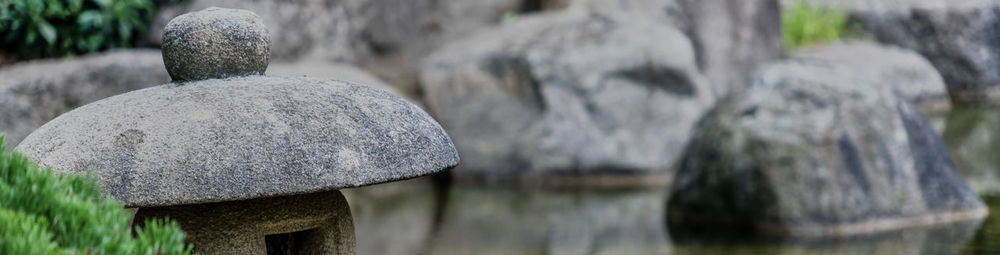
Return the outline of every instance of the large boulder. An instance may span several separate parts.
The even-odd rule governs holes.
[[[981,218],[987,214],[984,205],[956,171],[944,144],[917,108],[892,89],[868,86],[863,78],[856,80],[857,67],[804,60],[791,60],[766,67],[748,92],[723,99],[700,121],[679,165],[668,207],[668,221],[672,232],[699,231],[737,231],[768,235],[784,235],[801,237],[850,234],[883,230],[909,226]]]
[[[30,61],[0,68],[0,132],[6,132],[6,142],[12,148],[31,132],[57,116],[85,104],[115,95],[168,82],[170,78],[165,70],[160,50],[121,50],[73,58]]]
[[[711,99],[705,92],[707,83],[698,71],[690,42],[680,30],[641,17],[626,18],[591,11],[585,8],[571,8],[564,11],[523,16],[502,26],[483,31],[469,38],[444,46],[422,64],[421,77],[426,104],[454,139],[464,161],[454,173],[459,176],[473,176],[501,179],[538,180],[537,176],[669,176],[669,168],[685,143],[691,126]],[[644,178],[662,181],[666,178]]]
[[[778,0],[677,0],[682,8],[683,14],[687,19],[685,29],[692,41],[698,57],[698,65],[712,83],[713,93],[720,97],[728,93],[745,89],[757,68],[763,64],[780,58],[785,53],[781,34],[780,7]]]
[[[1000,50],[996,46],[1000,36],[996,29],[1000,24],[1000,1],[992,0],[880,0],[876,1],[808,0],[810,4],[848,11],[854,19],[861,22],[866,30],[882,43],[891,44],[915,50],[928,58],[941,73],[949,88],[949,92],[955,103],[984,103],[997,104],[1000,100],[1000,72],[995,71],[1000,67]]]
[[[650,18],[654,20],[671,24],[675,26],[682,26],[687,24],[687,17],[684,12],[683,7],[679,0],[617,0],[613,1],[599,0],[566,0],[569,2],[568,7],[573,8],[585,8],[597,12],[601,12],[607,15],[619,15],[625,17],[633,17]]]
[[[758,66],[780,58],[784,52],[780,23],[780,6],[777,0],[615,0],[570,0],[573,6],[579,6],[611,15],[618,15],[624,18],[649,18],[682,29],[691,40],[694,47],[699,68],[710,81],[713,95],[722,96],[732,91],[740,91],[748,85],[748,81]]]
[[[793,58],[823,62],[829,62],[835,65],[849,66],[853,67],[852,78],[858,81],[871,86],[886,87],[896,91],[922,108],[932,112],[949,108],[950,104],[945,83],[936,69],[922,56],[910,50],[861,41],[846,42],[816,45],[795,50],[792,55]]]
[[[461,38],[482,28],[497,24],[506,13],[518,11],[522,0],[452,0],[448,1],[426,0],[349,0],[352,21],[360,25],[356,39],[365,43],[369,50],[376,54],[401,54],[414,61],[430,53],[446,42]]]

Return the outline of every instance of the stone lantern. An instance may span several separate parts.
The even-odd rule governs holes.
[[[100,180],[103,190],[137,211],[135,222],[140,225],[148,217],[167,217],[178,221],[198,253],[205,254],[262,254],[266,252],[317,254],[354,254],[354,233],[349,207],[339,189],[402,180],[449,169],[460,160],[451,140],[437,122],[420,108],[391,93],[356,83],[262,76],[269,58],[268,32],[257,15],[245,10],[211,8],[177,17],[165,28],[163,42],[164,62],[174,82],[100,100],[61,115],[32,133],[16,148],[29,157],[60,172],[95,175]]]

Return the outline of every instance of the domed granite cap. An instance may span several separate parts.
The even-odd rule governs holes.
[[[149,207],[207,203],[300,194],[354,187],[411,178],[444,170],[457,165],[459,156],[451,140],[439,124],[420,108],[391,93],[363,85],[348,82],[260,76],[220,69],[203,77],[229,77],[222,79],[190,80],[130,92],[91,103],[59,116],[41,127],[24,139],[16,149],[42,165],[52,167],[55,171],[98,175],[104,190],[130,207]],[[167,67],[196,63],[166,62]],[[234,41],[233,48],[245,44]]]
[[[361,85],[344,82],[260,76],[207,80],[158,86],[115,96],[86,105],[58,117],[29,135],[16,149],[43,165],[53,167],[54,171],[97,174],[105,190],[129,207],[160,206],[238,200],[347,188],[411,178],[436,172],[455,166],[460,159],[450,139],[436,121],[418,107],[388,92]]]
[[[93,172],[98,175],[104,189],[130,207],[160,206],[248,199],[347,188],[411,178],[436,172],[455,166],[460,159],[450,139],[436,121],[418,107],[388,92],[361,85],[344,82],[260,76],[206,80],[186,83],[182,85],[169,84],[118,95],[83,106],[56,118],[29,135],[16,149],[43,165],[52,167],[56,171],[79,173]]]

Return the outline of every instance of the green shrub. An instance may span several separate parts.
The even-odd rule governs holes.
[[[101,195],[95,178],[56,174],[47,169],[43,170],[18,152],[5,152],[5,145],[0,141],[0,254],[190,254],[192,247],[183,243],[185,235],[174,222],[167,220],[147,221],[144,228],[136,228],[133,234],[129,227],[131,213],[124,209],[115,199]]]
[[[843,12],[820,7],[811,6],[807,5],[800,0],[795,0],[790,8],[782,10],[781,16],[783,40],[787,48],[794,48],[812,44],[835,41],[839,40],[843,34],[847,21],[847,14]]]
[[[15,54],[22,58],[33,58],[80,54],[113,48],[128,47],[134,44],[135,39],[145,34],[154,15],[155,5],[151,0],[0,0],[0,40],[0,46],[9,54]]]

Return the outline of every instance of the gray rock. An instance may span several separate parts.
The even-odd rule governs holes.
[[[837,9],[853,11],[892,12],[906,12],[911,9],[959,8],[967,8],[979,6],[985,3],[996,2],[996,0],[873,0],[803,0],[803,2],[809,5]],[[796,0],[781,0],[782,6],[790,6]]]
[[[522,0],[342,0],[338,1],[318,0],[258,0],[254,1],[234,0],[189,0],[159,8],[149,40],[154,46],[160,43],[159,30],[168,20],[180,14],[213,6],[251,10],[260,15],[271,30],[272,62],[327,61],[347,63],[357,65],[388,83],[398,88],[400,92],[414,98],[419,97],[421,93],[418,87],[418,67],[423,58],[445,43],[468,36],[479,29],[499,23],[506,13],[515,13],[520,10]]]
[[[526,15],[499,27],[483,31],[471,37],[445,46],[430,57],[422,66],[421,77],[426,103],[454,139],[465,160],[454,173],[459,176],[530,180],[540,176],[641,176],[644,181],[664,181],[669,175],[668,169],[686,141],[691,125],[702,112],[702,106],[713,100],[704,93],[707,81],[698,73],[691,44],[680,31],[662,23],[641,18],[623,19],[616,15],[607,15],[580,8],[571,8],[561,12]]]
[[[519,0],[458,0],[446,1],[424,0],[345,0],[341,1],[311,0],[284,1],[278,0],[243,1],[239,0],[190,0],[162,8],[157,15],[149,41],[155,45],[160,41],[157,30],[177,15],[214,6],[250,10],[262,17],[266,26],[273,29],[271,37],[273,44],[272,52],[275,60],[289,62],[309,58],[358,63],[362,63],[383,55],[402,54],[407,61],[417,62],[419,58],[429,53],[444,42],[464,36],[477,29],[497,23],[505,12],[517,9]]]
[[[745,88],[757,67],[763,64],[780,58],[784,54],[780,25],[780,8],[777,0],[757,0],[753,1],[735,0],[573,0],[571,4],[609,15],[615,15],[625,19],[640,17],[662,22],[681,29],[691,40],[696,53],[697,63],[701,71],[711,82],[712,95],[720,97],[732,91],[739,91]]]
[[[256,75],[264,74],[270,56],[269,43],[269,34],[260,17],[248,10],[226,9],[214,7],[182,15],[171,20],[164,29],[162,45],[163,59],[169,74],[174,81],[189,81],[237,76]]]
[[[16,149],[42,165],[49,166],[60,172],[83,173],[94,171],[102,183],[103,189],[129,207],[164,206],[214,202],[306,193],[400,180],[440,171],[458,164],[458,156],[449,138],[435,121],[417,107],[387,92],[352,83],[275,77],[249,76],[220,80],[216,79],[165,85],[127,93],[86,105],[56,118],[27,137]]]
[[[281,1],[275,0],[247,1],[239,0],[188,0],[159,8],[146,44],[159,45],[162,40],[162,30],[170,20],[182,14],[212,7],[246,9],[259,15],[266,27],[271,28],[270,33],[271,51],[273,59],[279,61],[291,61],[313,56],[335,60],[351,61],[357,59],[357,49],[352,48],[350,31],[353,27],[346,21],[349,13],[338,1],[314,0]]]
[[[617,0],[613,1],[599,0],[570,0],[569,8],[585,8],[592,11],[604,13],[606,15],[618,15],[624,18],[641,16],[643,18],[649,18],[658,21],[671,24],[677,27],[684,27],[687,23],[687,16],[678,0]]]
[[[856,79],[863,79],[865,84],[873,86],[886,86],[898,92],[924,109],[937,111],[947,109],[950,105],[946,85],[937,70],[925,58],[913,51],[890,46],[883,46],[872,43],[860,41],[836,43],[812,46],[799,49],[792,53],[792,57],[798,59],[825,61],[852,67],[854,71],[851,75]]]
[[[290,77],[305,77],[323,80],[333,80],[353,82],[363,84],[375,88],[384,90],[405,98],[410,102],[419,106],[424,109],[426,108],[415,95],[402,92],[395,86],[389,84],[367,72],[352,65],[324,61],[308,60],[305,60],[292,63],[278,63],[269,65],[267,75]]]
[[[764,64],[780,58],[785,53],[781,35],[780,6],[777,0],[677,0],[686,19],[685,32],[690,37],[698,57],[698,66],[711,82],[714,95],[720,97],[728,93],[745,89],[757,69]]]
[[[955,170],[944,144],[915,106],[890,89],[869,86],[851,75],[856,67],[798,60],[783,62],[766,67],[749,91],[723,99],[698,124],[695,133],[680,162],[668,206],[668,224],[672,233],[690,231],[736,230],[765,235],[783,235],[801,237],[862,233],[918,225],[983,218],[987,209]]]
[[[876,1],[812,0],[807,3],[848,11],[854,19],[864,24],[864,29],[880,42],[915,50],[929,59],[940,72],[948,86],[949,93],[954,103],[988,103],[995,104],[1000,101],[1000,72],[995,71],[1000,67],[1000,51],[996,46],[1000,36],[995,28],[1000,25],[1000,1],[992,0],[880,0]]]
[[[346,3],[354,15],[351,22],[361,25],[356,39],[364,42],[368,49],[377,55],[398,53],[412,60],[417,61],[447,42],[462,38],[478,30],[498,23],[505,13],[516,11],[521,0],[453,0],[447,1],[425,0],[351,0]]]
[[[363,48],[357,50],[370,53],[367,57],[359,60],[359,64],[367,70],[400,89],[404,93],[416,98],[420,95],[418,74],[419,64],[424,58],[445,43],[461,39],[481,29],[501,22],[505,14],[515,13],[522,10],[518,5],[527,1],[517,0],[451,0],[447,1],[431,0],[350,0],[353,17],[351,23],[359,25],[353,37]]]
[[[165,83],[171,80],[165,71],[161,55],[158,50],[122,50],[70,58],[28,61],[0,68],[0,132],[6,132],[6,142],[12,148],[31,132],[57,116],[85,104],[114,95]]]

